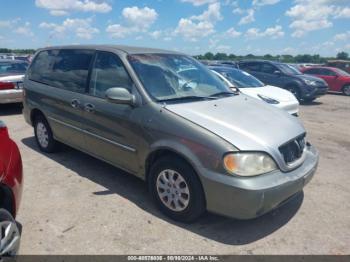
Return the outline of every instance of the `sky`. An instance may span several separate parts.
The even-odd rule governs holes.
[[[257,55],[274,54],[319,54],[323,56],[334,56],[341,51],[350,52],[350,0],[221,0],[99,0],[0,0],[1,15],[0,20],[0,47],[12,48],[36,48],[55,45],[76,44],[117,44],[160,48],[184,52],[191,55],[202,54],[209,51],[214,53],[219,52],[232,53],[238,55],[245,55],[251,53]]]

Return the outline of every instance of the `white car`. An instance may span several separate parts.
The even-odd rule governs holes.
[[[0,104],[14,103],[18,103],[22,102],[22,93],[23,81],[26,70],[28,66],[27,62],[12,60],[0,60]]]
[[[246,72],[235,68],[230,67],[218,66],[210,66],[209,68],[227,85],[233,88],[237,88],[243,93],[247,95],[264,101],[272,105],[284,110],[293,115],[297,116],[299,109],[299,103],[295,96],[291,92],[277,87],[264,84],[253,76]]]

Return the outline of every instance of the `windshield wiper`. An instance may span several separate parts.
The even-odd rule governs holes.
[[[237,91],[233,91],[231,92],[225,91],[216,93],[209,96],[208,98],[215,98],[223,96],[235,95],[239,94],[239,93],[238,89]]]
[[[182,97],[179,97],[167,99],[158,100],[158,102],[168,102],[177,101],[194,100],[208,100],[215,99],[214,97],[208,96],[210,97],[196,96],[186,96]]]

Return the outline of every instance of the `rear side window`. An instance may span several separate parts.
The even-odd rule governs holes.
[[[321,75],[328,76],[335,76],[338,75],[334,72],[328,69],[320,69],[321,73]]]
[[[62,50],[46,50],[39,53],[35,60],[34,60],[29,73],[29,78],[34,81],[40,82],[55,87],[81,93],[85,92],[87,81],[89,68],[94,52],[91,50],[68,50],[64,49]]]
[[[267,63],[263,63],[261,67],[261,72],[269,74],[273,74],[274,72],[278,70],[277,68],[272,65]]]
[[[98,52],[94,63],[91,75],[90,85],[89,92],[91,95],[103,98],[105,97],[105,93],[108,89],[116,87],[122,87],[131,90],[132,88],[132,81],[129,76],[120,59],[117,55],[107,52]]]
[[[311,68],[313,69],[309,69],[304,72],[306,74],[319,75],[320,74],[320,70],[317,68]]]

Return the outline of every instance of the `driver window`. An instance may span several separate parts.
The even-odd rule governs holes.
[[[128,89],[130,92],[132,88],[132,81],[123,65],[122,60],[114,54],[107,52],[98,52],[96,56],[91,74],[91,78],[89,88],[89,93],[94,96],[103,98],[105,97],[105,93],[109,88],[118,87],[122,87]]]
[[[262,63],[261,72],[269,74],[273,74],[274,72],[278,70],[278,69],[271,65],[266,63],[264,63],[263,65]]]

